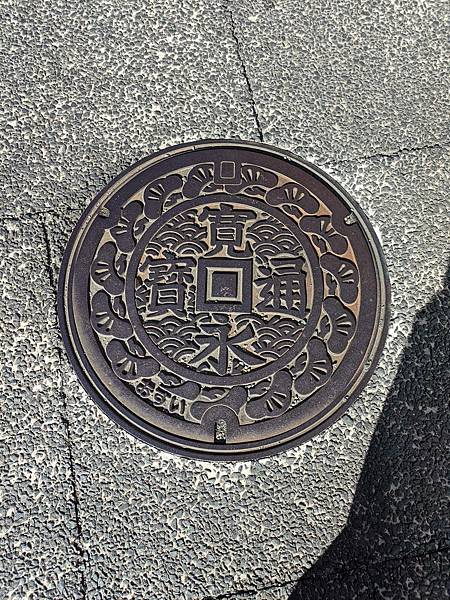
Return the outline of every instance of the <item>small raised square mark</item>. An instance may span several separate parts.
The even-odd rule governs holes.
[[[241,171],[241,163],[237,161],[233,160],[222,160],[214,163],[214,183],[221,185],[235,185],[240,184],[242,180]]]
[[[230,161],[224,161],[220,163],[220,175],[222,179],[234,179],[235,177],[235,163]]]

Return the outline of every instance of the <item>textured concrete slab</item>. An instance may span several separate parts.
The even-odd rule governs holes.
[[[82,598],[82,584],[80,572],[81,555],[77,547],[78,533],[73,495],[72,474],[64,406],[61,396],[61,374],[57,347],[51,332],[55,327],[54,294],[49,277],[46,243],[42,223],[30,220],[7,220],[0,223],[0,285],[2,298],[0,320],[0,391],[2,406],[0,424],[2,444],[1,493],[2,532],[0,538],[2,565],[0,572],[0,597],[9,600],[21,600],[25,598]]]
[[[343,600],[360,597],[364,594],[386,598],[443,598],[448,596],[449,589],[448,573],[450,529],[449,504],[450,493],[448,448],[450,436],[448,409],[450,393],[450,372],[448,366],[450,351],[450,265],[443,286],[415,316],[412,332],[408,338],[395,379],[388,394],[367,454],[355,494],[346,527],[321,558],[299,581],[290,599],[315,599],[326,593],[328,598]]]
[[[256,134],[250,103],[233,39],[229,34],[226,11],[222,4],[193,0],[150,2],[107,0],[91,3],[71,3],[49,0],[33,4],[23,0],[0,2],[0,15],[4,51],[0,57],[0,72],[3,85],[0,94],[0,180],[3,193],[0,215],[15,215],[44,209],[57,211],[72,207],[79,208],[111,178],[133,162],[160,147],[206,137],[233,137],[254,138]]]
[[[446,52],[447,42],[446,28],[447,12],[445,4],[429,0],[415,2],[383,0],[374,4],[352,0],[345,2],[299,2],[295,0],[229,0],[228,7],[234,23],[235,36],[244,63],[265,141],[286,147],[316,161],[367,156],[377,153],[394,153],[400,148],[415,148],[449,140],[448,116],[449,106]]]
[[[239,600],[286,600],[293,587],[293,583],[280,586],[270,586],[266,588],[262,588],[254,592],[240,593],[237,595],[233,595],[233,594],[221,597],[233,600],[239,598]],[[202,598],[202,600],[217,600],[220,596],[218,597]]]
[[[67,3],[55,0],[32,4],[23,0],[4,0],[0,2],[2,26],[0,64],[3,86],[0,96],[0,233],[2,312],[0,323],[2,434],[8,456],[1,482],[5,515],[1,543],[7,566],[0,571],[0,596],[12,600],[27,598],[198,600],[212,598],[287,599],[300,578],[294,598],[349,598],[443,598],[448,567],[448,514],[444,481],[448,427],[446,364],[448,315],[442,316],[449,299],[442,291],[448,258],[448,134],[443,89],[444,5],[430,0],[418,3],[384,1],[370,7],[360,3],[298,3],[293,0],[225,2],[187,1]],[[55,276],[71,229],[93,195],[120,170],[155,149],[191,139],[218,136],[266,140],[320,163],[359,201],[381,235],[392,281],[393,313],[386,349],[368,388],[344,418],[307,445],[262,462],[218,465],[175,458],[138,443],[103,416],[81,389],[60,348],[55,313]]]
[[[436,600],[448,598],[449,589],[448,576],[450,565],[448,550],[425,555],[406,557],[402,560],[380,564],[369,564],[361,565],[349,572],[343,569],[334,573],[327,572],[327,577],[311,578],[306,577],[292,593],[282,597],[291,600],[317,600],[324,597],[334,600],[346,600],[364,597],[371,598],[419,600],[427,599]]]
[[[104,417],[82,391],[69,366],[65,372],[65,388],[74,442],[73,452],[80,495],[80,511],[87,568],[88,597],[141,597],[151,581],[153,598],[165,598],[169,588],[173,597],[193,599],[240,593],[256,594],[258,590],[288,584],[276,592],[286,595],[297,579],[308,570],[345,527],[374,429],[391,386],[416,313],[441,287],[448,255],[446,223],[448,210],[444,169],[448,154],[442,150],[429,150],[392,157],[331,165],[327,168],[357,198],[381,234],[392,280],[393,316],[386,350],[369,387],[343,419],[308,445],[264,461],[231,465],[217,465],[181,459],[151,449],[129,437]],[[61,251],[74,224],[47,214],[46,220],[56,269],[61,259]],[[412,543],[418,550],[430,540],[426,523],[417,522],[418,534]],[[400,489],[414,484],[406,471]],[[430,440],[436,453],[442,452],[440,439]],[[409,550],[400,543],[399,555]]]

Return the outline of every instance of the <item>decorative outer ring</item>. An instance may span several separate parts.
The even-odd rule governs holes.
[[[68,357],[83,387],[105,414],[129,433],[148,444],[166,451],[199,460],[234,461],[256,460],[273,455],[307,441],[337,421],[356,399],[369,380],[377,364],[383,349],[387,334],[390,316],[390,283],[386,264],[380,243],[368,219],[356,202],[341,186],[326,173],[311,163],[299,158],[289,151],[283,151],[271,145],[246,140],[206,139],[195,142],[177,145],[155,153],[142,159],[123,171],[98,193],[83,213],[71,235],[64,254],[58,278],[58,317],[61,333]],[[68,281],[75,252],[85,230],[102,205],[106,195],[110,197],[122,181],[124,177],[150,161],[161,160],[186,151],[224,146],[249,149],[272,155],[298,165],[323,181],[335,191],[355,213],[362,228],[370,249],[377,274],[378,299],[377,314],[378,327],[374,328],[366,359],[360,366],[355,376],[357,382],[342,400],[319,422],[315,422],[312,427],[298,434],[253,450],[230,453],[201,450],[194,442],[183,445],[167,438],[157,437],[144,429],[114,407],[100,392],[83,367],[73,341],[67,312],[69,288]]]

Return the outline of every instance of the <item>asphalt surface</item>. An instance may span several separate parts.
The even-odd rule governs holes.
[[[0,599],[270,600],[340,598],[445,599],[449,565],[448,415],[450,314],[448,269],[450,224],[448,186],[449,132],[446,63],[446,5],[437,0],[362,2],[233,1],[75,2],[0,1],[0,171],[2,195],[0,203],[0,374],[2,461],[2,511]],[[392,283],[392,316],[385,352],[368,386],[344,418],[304,446],[256,463],[216,464],[177,458],[136,441],[106,418],[82,390],[62,348],[56,316],[56,281],[63,250],[73,227],[94,194],[125,167],[159,148],[196,139],[221,137],[260,140],[291,150],[323,167],[356,198],[380,234]]]

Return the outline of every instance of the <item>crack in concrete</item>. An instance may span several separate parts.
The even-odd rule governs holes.
[[[87,205],[83,207],[77,208],[64,207],[63,212],[59,212],[56,210],[51,208],[34,211],[25,211],[19,214],[8,214],[0,215],[0,222],[8,220],[11,221],[19,221],[20,219],[29,218],[41,217],[42,216],[49,215],[53,216],[57,218],[61,218],[64,213],[77,213],[81,216]]]
[[[373,562],[366,561],[360,562],[355,561],[349,564],[339,565],[336,563],[329,568],[325,568],[320,575],[326,574],[328,578],[339,579],[346,578],[357,572],[359,573],[363,570],[367,570],[371,568],[387,567],[391,565],[395,568],[396,565],[400,566],[406,563],[438,554],[446,554],[450,552],[450,548],[446,546],[436,548],[427,552],[411,554],[403,554],[396,557],[388,557],[384,560]],[[313,574],[308,576],[307,572],[298,579],[297,583],[308,582],[317,579],[317,575]]]
[[[87,557],[83,547],[82,536],[82,530],[80,512],[80,503],[77,489],[72,439],[70,424],[68,417],[68,411],[67,398],[64,392],[62,378],[62,365],[63,361],[61,348],[56,347],[61,377],[60,395],[63,411],[61,418],[65,429],[66,435],[69,458],[70,482],[71,484],[77,534],[77,539],[73,541],[73,545],[85,567],[87,566]],[[54,297],[54,307],[57,315],[57,282],[53,271],[52,260],[52,251],[51,244],[44,215],[40,221],[42,226],[46,253],[46,260],[45,267]],[[81,580],[81,592],[83,600],[87,599],[87,584],[84,570],[80,572]]]
[[[296,578],[279,583],[275,583],[262,586],[263,587],[250,588],[243,590],[238,590],[225,592],[221,594],[214,596],[206,596],[201,598],[201,600],[226,600],[235,598],[239,596],[243,596],[251,594],[253,595],[260,592],[273,590],[283,588],[289,586],[293,586],[298,583],[298,576]]]
[[[404,147],[390,153],[376,153],[369,155],[337,160],[328,160],[323,162],[319,160],[314,162],[318,167],[330,167],[342,164],[348,164],[380,159],[384,158],[393,159],[401,157],[402,155],[432,149],[446,149],[450,144],[450,142],[445,141],[414,147]],[[54,209],[46,209],[34,211],[26,211],[17,215],[0,215],[0,222],[13,221],[19,222],[21,219],[32,218],[37,218],[48,215],[58,218],[62,217],[64,213],[76,213],[81,216],[86,207],[75,208],[65,207],[61,213]],[[264,141],[262,132],[254,101],[253,108],[255,117],[255,121],[260,141]],[[252,97],[251,87],[248,78],[246,78],[247,83]],[[232,35],[238,44],[236,34]],[[245,71],[245,67],[241,59],[241,65]],[[234,22],[230,11],[230,19]]]
[[[329,568],[326,573],[330,576],[344,577],[358,570],[370,567],[382,567],[394,563],[402,564],[406,561],[412,561],[437,554],[446,554],[450,552],[450,548],[445,546],[422,553],[414,554],[407,554],[396,557],[391,557],[386,560],[373,563],[362,562],[335,568]],[[225,592],[221,594],[213,596],[205,596],[200,600],[228,600],[242,596],[256,594],[260,592],[283,588],[289,586],[295,586],[301,582],[313,581],[316,577],[315,575],[308,576],[308,571],[304,574],[283,582],[270,584],[265,586]]]
[[[229,15],[230,20],[231,34],[236,46],[236,53],[241,66],[242,74],[245,80],[248,92],[253,115],[258,136],[260,142],[264,142],[264,137],[255,102],[253,90],[242,55],[240,42],[236,32],[236,26],[232,10],[230,4],[230,0],[227,0],[225,8]]]
[[[357,162],[361,162],[386,158],[391,159],[399,158],[404,154],[426,150],[439,148],[442,149],[449,145],[447,143],[438,142],[433,144],[426,144],[416,147],[404,147],[390,153],[375,153],[371,155],[356,157],[347,159],[335,160],[317,163],[320,166],[329,166]]]
[[[295,586],[300,580],[301,576],[293,579],[278,583],[270,584],[262,587],[250,588],[242,590],[236,590],[225,592],[222,594],[211,596],[211,595],[202,597],[201,600],[228,600],[242,596],[254,595],[261,592],[279,589],[284,588],[288,586]]]

